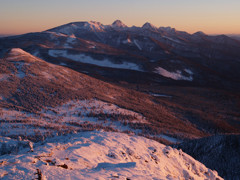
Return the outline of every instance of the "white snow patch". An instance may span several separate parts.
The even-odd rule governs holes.
[[[160,134],[162,135],[158,135],[156,136],[167,140],[169,140],[167,141],[177,144],[175,143],[180,143],[183,142],[178,140],[178,139],[171,137],[170,137],[166,135]]]
[[[157,97],[164,97],[171,98],[173,96],[162,94],[152,93],[148,93],[151,95]]]
[[[67,64],[62,62],[59,64],[62,66],[67,66]]]
[[[94,21],[88,21],[90,22],[85,22],[84,27],[84,29],[93,30],[91,31],[99,32],[103,32],[105,30],[105,26],[98,22]]]
[[[37,178],[37,169],[41,170],[43,178],[50,180],[63,179],[141,179],[194,179],[198,180],[203,179],[222,179],[216,172],[209,169],[202,164],[180,150],[169,147],[152,140],[137,136],[130,136],[126,134],[94,131],[96,132],[85,132],[50,139],[43,145],[39,143],[34,148],[34,152],[28,152],[29,148],[21,150],[18,155],[6,155],[0,156],[1,167],[0,172],[2,179],[25,179],[29,177],[32,179]]]
[[[193,79],[192,74],[189,74],[189,77],[182,75],[182,72],[179,70],[175,71],[177,72],[173,72],[167,71],[167,70],[160,67],[157,67],[154,72],[155,73],[162,75],[162,76],[176,80],[183,80],[192,81]],[[186,68],[184,71],[186,72]]]
[[[123,69],[127,69],[139,71],[142,71],[138,65],[134,63],[126,62],[124,62],[120,64],[116,64],[107,59],[101,60],[97,60],[89,56],[87,56],[83,54],[68,54],[66,50],[49,50],[49,55],[53,57],[63,57],[76,61],[83,63],[93,64],[98,66],[105,67],[116,68]]]
[[[182,44],[182,42],[177,39],[175,39],[165,36],[161,36],[167,39],[176,43],[178,43]]]
[[[45,32],[50,34],[52,39],[56,39],[56,37],[60,36],[65,37],[69,36],[67,35],[62,33],[56,32],[47,31]]]
[[[138,40],[134,40],[134,44],[138,47],[139,50],[142,50],[142,48],[137,41]]]
[[[184,71],[191,75],[193,75],[193,72],[189,69],[184,69]]]

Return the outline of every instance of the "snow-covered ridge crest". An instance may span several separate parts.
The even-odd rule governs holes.
[[[99,22],[93,21],[87,21],[89,22],[85,22],[83,27],[90,30],[98,32],[104,31],[105,30],[105,26]]]
[[[24,55],[30,55],[30,54],[19,48],[12,48],[9,53],[9,54],[13,56]]]
[[[18,155],[10,156],[5,155],[0,157],[1,166],[0,173],[2,179],[14,179],[37,178],[37,169],[41,170],[41,175],[43,179],[125,179],[200,179],[217,179],[221,180],[222,178],[218,176],[218,173],[207,168],[202,164],[180,150],[169,147],[152,140],[137,136],[131,136],[121,133],[117,133],[98,131],[86,132],[53,138],[48,140],[44,145],[40,144],[33,148],[33,152],[29,152],[29,148],[21,151]]]
[[[126,25],[120,20],[117,20],[112,23],[113,24],[107,25],[105,25],[99,22],[95,21],[84,21],[74,22],[59,26],[55,28],[44,31],[46,32],[51,31],[56,32],[54,31],[59,32],[65,34],[71,35],[74,31],[82,29],[83,30],[87,30],[95,32],[104,32],[108,29],[111,28],[125,30],[133,30],[137,28],[138,29],[160,31],[165,31],[169,33],[171,32],[175,32],[176,31],[174,28],[168,27],[158,27],[148,22],[145,23],[142,27],[136,26],[129,27]]]
[[[17,61],[24,60],[22,59],[29,61],[27,62],[41,61],[41,60],[27,52],[19,48],[13,48],[6,54],[6,58],[4,59],[11,61]]]

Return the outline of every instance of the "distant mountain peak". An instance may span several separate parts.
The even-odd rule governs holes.
[[[113,22],[112,25],[114,27],[123,28],[127,27],[121,20],[117,20]]]
[[[196,32],[192,35],[205,36],[206,34],[204,32],[200,31]]]
[[[176,32],[176,29],[169,26],[167,27],[161,27],[158,29],[168,32]]]
[[[96,25],[101,26],[102,24],[102,23],[95,21],[89,21],[85,22],[85,24]]]
[[[97,32],[101,31],[104,31],[105,28],[104,25],[99,22],[93,21],[88,21],[84,23],[84,28],[85,28],[92,31],[99,31]]]
[[[141,27],[144,29],[156,30],[158,28],[152,24],[148,22],[147,22]]]

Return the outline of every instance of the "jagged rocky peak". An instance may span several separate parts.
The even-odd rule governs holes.
[[[121,20],[117,20],[113,22],[112,25],[114,27],[122,28],[126,28],[127,27]]]
[[[147,22],[141,27],[145,29],[155,30],[158,28],[152,24],[148,22]]]
[[[176,32],[176,29],[169,26],[167,27],[160,27],[159,29],[163,31],[170,32]]]

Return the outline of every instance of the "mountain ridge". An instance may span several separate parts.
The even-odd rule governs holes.
[[[71,23],[41,32],[25,34],[18,36],[0,38],[0,116],[2,141],[11,143],[1,146],[4,156],[19,146],[10,147],[13,142],[22,147],[29,146],[31,151],[35,149],[30,142],[42,142],[47,138],[85,131],[102,130],[109,132],[118,132],[146,137],[168,145],[188,140],[223,134],[240,134],[239,104],[240,100],[240,70],[240,42],[224,35],[216,36],[210,36],[199,32],[191,34],[169,27],[157,28],[150,24],[146,24],[145,28],[139,27],[125,27],[121,21],[116,21],[114,25],[103,25],[97,21]],[[120,168],[122,164],[113,164],[100,162],[94,166],[98,171],[102,168]],[[70,166],[67,162],[56,164],[54,159],[46,159],[47,166],[58,165],[52,168],[65,168]],[[201,169],[192,175],[183,170],[183,176],[191,177],[206,172]],[[212,170],[217,166],[215,160],[204,154],[203,158],[209,158]],[[210,147],[212,141],[205,140],[210,144],[202,144],[203,152]],[[134,168],[137,163],[126,163],[123,167]],[[185,144],[182,146],[191,151],[191,144]],[[191,166],[187,165],[188,170],[194,170],[194,162]],[[86,140],[87,146],[96,142]],[[2,163],[6,165],[10,162],[3,159]],[[155,155],[152,160],[157,166]],[[182,151],[172,150],[178,154]],[[198,140],[194,141],[195,148]],[[46,161],[37,161],[41,164]],[[85,145],[78,148],[86,148]],[[207,172],[202,176],[208,176]],[[40,167],[45,169],[45,165]],[[217,173],[213,171],[213,175]]]

